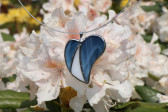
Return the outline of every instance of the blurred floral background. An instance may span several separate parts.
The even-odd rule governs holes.
[[[92,69],[89,84],[82,83],[72,76],[66,67],[64,56],[64,48],[69,39],[80,39],[79,35],[62,34],[42,26],[29,15],[21,6],[17,0],[0,0],[0,112],[87,112],[168,112],[168,38],[168,0],[131,0],[129,5],[120,16],[106,26],[96,31],[84,34],[84,37],[94,34],[100,34],[105,40],[107,45],[104,54],[97,60]],[[40,21],[52,28],[62,31],[66,31],[72,33],[92,30],[104,24],[110,20],[127,4],[128,0],[21,0],[27,10]]]

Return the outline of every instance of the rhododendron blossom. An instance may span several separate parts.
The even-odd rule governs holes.
[[[129,112],[136,111],[141,109],[145,112],[151,110],[166,110],[168,99],[168,21],[168,0],[147,1],[143,0],[65,0],[46,0],[42,1],[36,0],[25,1],[19,0],[20,6],[13,1],[9,0],[8,1],[0,0],[0,63],[0,111],[15,111],[19,112],[26,111],[57,111],[91,112],[89,111],[102,112],[116,111]],[[78,46],[70,42],[75,40],[79,40]],[[36,8],[32,11],[28,10],[33,7]],[[76,51],[70,51],[70,47]],[[86,39],[93,38],[92,41]],[[89,42],[94,42],[90,46]],[[17,12],[21,12],[22,16]],[[87,70],[87,68],[92,70]]]
[[[60,92],[60,88],[71,87],[77,92],[77,96],[71,99],[70,105],[76,112],[81,111],[84,104],[88,101],[92,107],[96,107],[103,102],[102,108],[104,112],[105,108],[105,101],[103,100],[107,95],[120,102],[127,102],[131,96],[133,88],[129,81],[127,79],[128,75],[126,61],[129,58],[135,53],[135,47],[133,42],[131,42],[131,31],[128,26],[122,26],[115,23],[110,23],[105,27],[97,31],[85,34],[83,37],[86,37],[92,34],[102,35],[106,42],[107,46],[104,54],[97,60],[92,69],[90,80],[91,80],[89,84],[85,84],[79,81],[71,75],[66,67],[65,63],[64,54],[64,49],[66,44],[69,39],[80,39],[79,35],[62,34],[46,28],[44,27],[41,29],[39,34],[33,31],[25,47],[22,47],[22,51],[25,55],[17,68],[18,73],[34,82],[38,87],[37,93],[36,94],[39,105],[45,101],[49,101],[57,98]],[[58,8],[52,13],[51,18],[47,23],[47,25],[53,28],[70,32],[78,32],[90,30],[95,28],[109,21],[105,15],[100,16],[91,21],[88,18],[84,13],[80,12],[75,12],[72,17],[65,15],[61,8]],[[113,11],[109,11],[110,17],[113,17],[116,13]],[[96,111],[101,111],[100,109]]]

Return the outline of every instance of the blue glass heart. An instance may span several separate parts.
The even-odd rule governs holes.
[[[101,36],[97,35],[93,35],[89,36],[84,40],[81,42],[78,40],[73,39],[69,40],[70,41],[66,44],[65,51],[65,61],[68,69],[74,77],[81,81],[85,83],[89,83],[90,75],[90,74],[92,67],[97,59],[104,53],[106,46],[106,44],[104,40]]]

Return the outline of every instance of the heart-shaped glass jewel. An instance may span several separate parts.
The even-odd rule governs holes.
[[[93,65],[98,58],[104,53],[106,46],[105,40],[100,36],[98,35],[93,35],[86,37],[85,40],[81,41],[73,39],[69,40],[67,44],[66,43],[65,52],[65,61],[68,69],[74,77],[81,81],[85,83],[89,83],[90,75],[91,70]]]

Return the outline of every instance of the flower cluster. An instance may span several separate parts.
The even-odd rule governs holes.
[[[69,39],[79,39],[79,35],[62,34],[58,32],[53,31],[44,27],[41,29],[39,35],[33,31],[28,42],[26,46],[22,48],[25,53],[25,57],[20,62],[20,64],[17,68],[18,74],[20,74],[34,82],[38,87],[37,94],[37,98],[39,105],[45,101],[49,101],[58,97],[61,88],[71,87],[77,92],[77,96],[70,100],[70,105],[73,109],[77,111],[81,111],[83,106],[86,103],[87,99],[91,106],[96,107],[104,103],[103,99],[109,94],[109,96],[120,102],[128,102],[131,95],[133,88],[127,79],[128,75],[128,72],[126,68],[126,57],[131,57],[135,51],[133,42],[131,42],[131,36],[132,32],[128,26],[122,26],[115,23],[110,23],[105,27],[89,34],[84,34],[84,38],[92,34],[92,33],[102,35],[106,42],[107,46],[104,54],[96,63],[93,67],[91,75],[91,80],[89,84],[85,84],[77,80],[71,75],[66,67],[65,63],[64,54],[64,49],[66,44]],[[104,15],[97,17],[94,21],[89,20],[88,16],[81,12],[77,12],[73,14],[73,17],[65,15],[62,8],[57,8],[52,14],[51,18],[47,25],[51,27],[70,32],[75,32],[86,31],[90,29],[93,29],[101,25],[106,23],[109,19]],[[114,17],[115,13],[112,9],[109,13],[110,17]],[[109,93],[115,91],[115,95]],[[104,105],[102,105],[102,109],[105,109]],[[99,109],[95,108],[95,110],[99,111]],[[77,102],[80,101],[80,103]]]
[[[76,112],[79,112],[85,110],[85,104],[90,105],[89,109],[93,109],[97,112],[105,112],[117,105],[136,100],[156,103],[157,102],[163,103],[168,102],[168,56],[167,44],[168,40],[168,25],[167,18],[168,10],[166,5],[160,8],[160,5],[163,5],[163,0],[158,2],[150,1],[136,1],[132,1],[128,8],[112,22],[108,24],[100,29],[88,33],[84,33],[82,39],[84,39],[90,35],[99,35],[103,37],[106,43],[106,48],[102,56],[96,61],[91,70],[90,80],[88,84],[82,82],[73,77],[66,66],[64,54],[67,42],[71,39],[75,39],[80,40],[80,35],[76,34],[67,34],[61,33],[43,26],[42,26],[37,30],[30,31],[24,27],[18,27],[17,22],[21,23],[29,21],[30,24],[38,25],[24,10],[23,8],[13,8],[8,10],[8,13],[0,13],[0,26],[12,22],[16,22],[16,28],[20,33],[16,33],[12,30],[10,28],[0,29],[0,89],[3,90],[10,89],[19,92],[30,92],[30,100],[37,100],[37,105],[30,107],[36,110],[50,110],[46,102],[54,102],[63,108],[72,109]],[[117,7],[116,11],[110,9],[116,1],[106,0],[49,0],[43,4],[42,8],[36,16],[40,15],[40,18],[43,14],[43,23],[51,28],[71,33],[75,33],[89,31],[97,28],[109,22],[116,15]],[[138,92],[136,87],[144,87],[148,91],[152,91],[156,101],[146,99],[140,95],[145,91]],[[127,4],[128,0],[121,1],[119,7],[122,8]],[[25,6],[28,11],[32,12],[32,6]],[[2,6],[5,6],[9,4],[8,2],[2,2]],[[152,10],[154,6],[158,8]],[[14,80],[9,80],[10,78],[14,78]],[[59,103],[55,102],[59,99]]]

